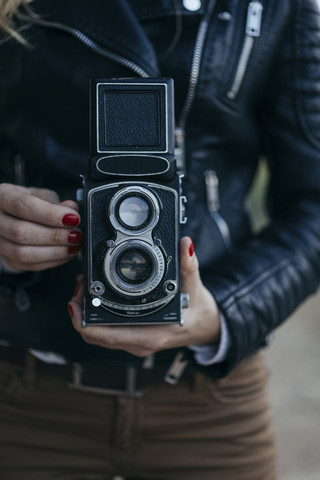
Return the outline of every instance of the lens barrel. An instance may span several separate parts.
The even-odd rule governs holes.
[[[122,242],[113,248],[108,249],[105,256],[103,265],[104,275],[110,286],[117,292],[127,296],[134,296],[144,295],[158,286],[162,279],[165,271],[165,261],[164,256],[161,250],[158,246],[152,245],[142,240],[136,240],[131,238]]]
[[[155,227],[159,220],[160,212],[160,206],[157,197],[149,190],[143,187],[135,186],[134,186],[121,189],[114,195],[110,201],[108,212],[109,219],[112,225],[116,230],[128,235],[140,235],[146,231],[150,231]]]

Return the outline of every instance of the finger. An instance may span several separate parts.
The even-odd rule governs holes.
[[[80,217],[77,211],[65,205],[56,205],[36,197],[31,194],[30,190],[26,189],[27,191],[8,184],[2,184],[0,188],[0,209],[18,218],[45,225],[54,227],[73,226],[77,226],[80,222]]]
[[[78,213],[79,209],[79,206],[75,201],[71,200],[66,200],[62,202],[60,202],[60,205],[63,205],[71,208],[77,211]]]
[[[28,265],[23,264],[19,265],[18,263],[12,262],[11,263],[10,259],[6,259],[3,257],[7,265],[14,270],[18,272],[19,271],[29,271],[38,272],[64,265],[74,258],[74,255],[62,260],[61,260],[50,262],[37,263]]]
[[[61,201],[58,195],[55,191],[47,189],[31,187],[27,189],[32,195],[36,197],[46,201],[50,203],[57,204]]]
[[[0,247],[1,255],[11,268],[22,269],[31,269],[33,264],[60,262],[66,261],[75,256],[80,250],[80,246],[71,246],[67,247],[63,246],[29,246],[15,244],[3,238],[0,238]]]
[[[100,346],[106,348],[126,351],[140,357],[144,357],[159,350],[166,349],[174,337],[176,332],[180,333],[181,328],[175,325],[157,326],[159,325],[131,326],[94,326],[90,325],[84,328],[82,324],[83,318],[83,298],[84,290],[83,275],[77,276],[77,284],[72,298],[69,304],[68,310],[74,327],[80,334],[87,343]]]
[[[195,297],[195,295],[201,285],[202,285],[199,272],[199,266],[197,258],[194,249],[193,243],[190,237],[183,237],[180,242],[180,258],[181,262],[180,266],[181,270],[181,291],[190,294],[190,300]]]
[[[41,271],[61,266],[73,259],[75,257],[70,257],[70,258],[63,260],[58,261],[50,262],[39,263],[31,265],[28,266],[28,271],[40,272]],[[8,267],[12,268],[13,270],[17,272],[26,271],[26,268],[23,266],[19,267],[16,263],[11,263],[9,259],[5,259],[3,256],[3,259]]]
[[[153,350],[142,344],[142,338],[144,338],[146,332],[136,332],[136,327],[93,326],[89,326],[82,328],[83,314],[81,305],[73,299],[68,304],[68,310],[74,328],[82,337],[86,343],[114,350],[121,350],[126,351],[136,356],[143,357],[153,353]]]
[[[109,332],[111,333],[111,327],[103,326],[88,326],[85,328],[83,328],[83,304],[78,301],[80,297],[81,293],[77,292],[74,298],[67,304],[69,314],[74,328],[82,337],[87,343],[108,348],[116,347],[119,344],[116,342],[111,340],[111,335],[109,337]]]
[[[63,265],[67,263],[75,257],[73,256],[63,260],[58,261],[50,262],[39,263],[31,265],[28,267],[28,271],[39,272],[50,269],[58,267]]]
[[[76,284],[74,292],[72,297],[72,301],[78,303],[82,308],[83,304],[84,290],[83,275],[78,275],[77,279],[76,280]]]
[[[83,233],[78,229],[70,229],[49,227],[15,218],[0,211],[0,235],[5,238],[17,244],[39,246],[70,245],[80,245],[83,240]]]

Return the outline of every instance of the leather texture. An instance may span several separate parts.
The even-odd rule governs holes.
[[[225,317],[232,340],[230,355],[225,362],[204,368],[206,373],[217,377],[225,375],[245,357],[252,354],[264,344],[266,336],[287,318],[301,302],[317,289],[319,282],[320,256],[320,12],[315,0],[270,0],[264,3],[261,35],[255,39],[245,74],[235,98],[228,95],[234,82],[244,41],[248,1],[239,0],[217,1],[206,36],[196,93],[186,124],[187,174],[184,181],[184,191],[188,198],[188,222],[182,233],[191,235],[199,259],[203,281],[215,297]],[[172,0],[119,0],[115,2],[46,0],[32,3],[34,10],[51,25],[30,24],[25,33],[30,45],[26,49],[9,40],[0,46],[1,178],[10,180],[12,154],[20,153],[26,161],[30,184],[39,184],[58,190],[63,198],[78,185],[78,175],[86,171],[89,148],[88,94],[90,77],[121,77],[136,76],[130,62],[140,66],[148,76],[171,76],[175,81],[176,116],[178,125],[187,93],[195,40],[207,1],[198,12],[191,13],[181,8],[182,30],[177,44],[172,48],[176,30],[176,2]],[[0,335],[18,343],[75,354],[110,356],[109,352],[80,343],[76,333],[64,334],[67,322],[65,297],[73,290],[74,275],[66,272],[75,265],[43,274],[51,277],[55,290],[54,306],[46,291],[42,291],[42,309],[47,310],[36,327],[30,319],[30,328],[18,329],[26,317],[13,309],[1,310]],[[246,209],[246,199],[262,152],[268,159],[271,177],[268,199],[270,224],[258,234],[253,234]],[[220,212],[230,231],[233,248],[227,251],[221,235],[207,208],[205,175],[208,170],[215,172],[219,180]],[[104,53],[92,49],[79,32],[99,46]],[[231,16],[227,22],[222,19],[226,7]],[[115,55],[127,59],[130,63],[119,62]],[[63,302],[59,296],[59,289],[64,291]]]

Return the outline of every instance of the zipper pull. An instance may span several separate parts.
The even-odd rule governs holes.
[[[206,187],[207,204],[208,210],[212,218],[219,230],[225,246],[227,252],[233,249],[229,228],[226,222],[219,212],[220,208],[219,191],[219,180],[217,175],[214,170],[208,170],[204,172]]]
[[[216,172],[212,170],[207,170],[205,173],[206,192],[207,196],[207,203],[209,211],[213,212],[217,212],[218,211],[220,207],[219,196],[219,181]]]
[[[17,308],[20,312],[24,312],[29,311],[32,305],[29,297],[24,288],[20,287],[17,287],[17,288],[14,295],[14,300]]]
[[[170,384],[173,385],[177,384],[185,370],[189,362],[188,362],[183,351],[179,351],[173,361],[165,375],[164,380]]]
[[[263,6],[261,2],[257,0],[250,2],[248,8],[246,28],[246,35],[253,37],[259,37],[260,35],[261,30],[262,16]]]

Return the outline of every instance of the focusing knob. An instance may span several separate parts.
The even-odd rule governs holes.
[[[105,291],[105,287],[104,287],[103,283],[99,282],[100,281],[96,281],[92,283],[90,287],[90,292],[92,295],[96,295],[99,296],[103,295]]]
[[[166,294],[170,295],[175,293],[177,289],[177,285],[175,281],[171,280],[169,280],[164,283],[163,288]]]

